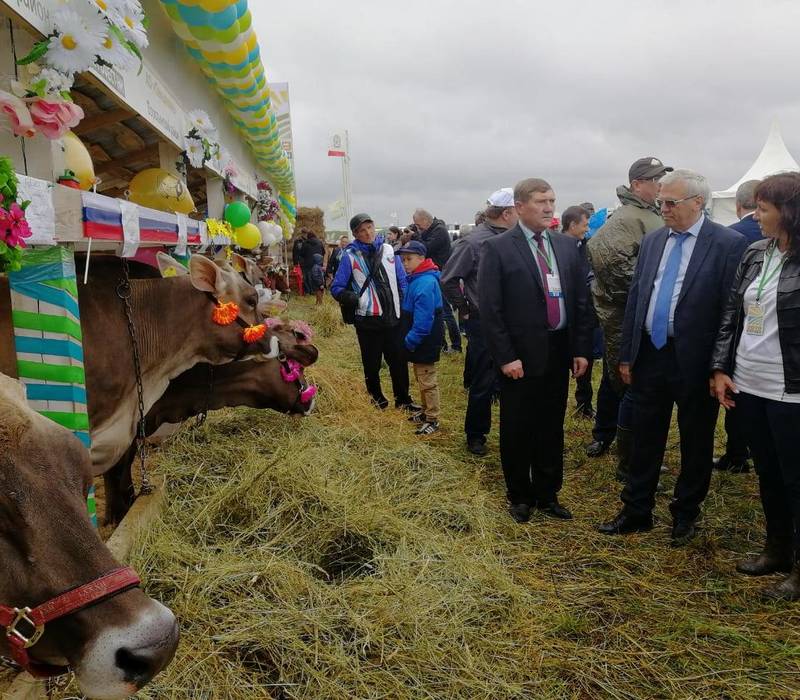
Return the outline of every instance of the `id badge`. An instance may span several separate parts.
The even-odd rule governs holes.
[[[745,333],[752,336],[764,336],[764,311],[762,306],[758,303],[750,303],[747,308],[747,313],[745,325]]]
[[[563,294],[559,276],[552,274],[547,274],[546,278],[548,289],[548,293],[550,297],[559,298],[563,296]]]

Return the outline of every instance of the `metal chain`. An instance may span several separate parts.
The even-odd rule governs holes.
[[[205,406],[202,412],[197,416],[196,423],[196,427],[202,427],[206,421],[209,410],[211,398],[214,387],[214,366],[209,363],[208,366],[208,393],[207,391]]]
[[[141,481],[140,495],[146,495],[151,493],[153,489],[148,476],[146,465],[146,441],[145,418],[141,364],[137,336],[130,302],[131,290],[128,260],[122,257],[123,276],[116,289],[117,296],[122,300],[126,317],[129,335],[131,340],[137,389],[139,417],[137,428],[137,449],[139,458]]]

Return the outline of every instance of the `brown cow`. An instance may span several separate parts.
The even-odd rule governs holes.
[[[214,323],[211,317],[217,302],[234,302],[239,306],[241,319],[248,324],[258,323],[256,291],[231,266],[222,266],[195,254],[190,260],[190,275],[166,279],[132,279],[130,302],[139,345],[145,414],[162,395],[171,380],[199,362],[222,364],[243,356],[274,357],[280,353],[277,339],[269,333],[265,342],[247,345],[242,338],[242,328],[236,323],[224,326]],[[92,442],[91,454],[94,474],[99,475],[114,466],[128,449],[136,433],[138,410],[133,351],[123,304],[115,292],[122,270],[118,260],[116,270],[107,265],[92,265],[89,283],[80,287],[79,302],[84,343],[86,383]]]
[[[0,590],[0,605],[22,608],[35,607],[71,589],[87,584],[120,567],[89,522],[86,505],[87,490],[92,481],[92,466],[88,451],[70,432],[29,409],[20,383],[0,374]],[[84,694],[97,698],[126,698],[140,689],[170,662],[176,650],[179,635],[176,620],[168,609],[134,587],[45,625],[43,637],[28,650],[32,662],[72,667]],[[11,653],[4,633],[0,637],[0,655]]]
[[[238,406],[273,410],[283,413],[308,416],[313,407],[313,399],[304,403],[300,397],[300,387],[294,383],[288,383],[282,378],[278,359],[259,362],[245,360],[212,367],[205,363],[198,364],[171,381],[167,390],[148,412],[146,418],[146,433],[149,437],[163,425],[178,423],[209,410]],[[106,510],[105,519],[107,524],[120,522],[134,501],[135,493],[131,475],[131,466],[137,454],[137,443],[133,442],[119,462],[104,474]],[[281,327],[272,329],[279,339],[282,350],[305,366],[309,366],[317,360],[318,352],[314,346],[296,338],[293,331]]]

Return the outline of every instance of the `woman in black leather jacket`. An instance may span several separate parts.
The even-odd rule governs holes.
[[[756,576],[785,572],[789,577],[765,590],[767,597],[800,600],[800,451],[797,446],[800,435],[800,173],[785,173],[766,178],[756,189],[757,210],[754,217],[760,224],[765,239],[750,246],[741,261],[713,352],[711,390],[726,409],[736,407],[757,470],[767,533],[765,549],[759,555],[739,562],[736,568],[741,573]]]

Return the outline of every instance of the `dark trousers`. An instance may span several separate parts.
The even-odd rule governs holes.
[[[736,397],[736,409],[758,474],[760,494],[765,517],[768,536],[792,538],[796,560],[800,560],[800,457],[798,453],[798,436],[800,432],[800,405],[770,400],[740,392]]]
[[[593,396],[592,375],[594,360],[589,358],[587,371],[583,376],[576,380],[576,386],[574,394],[575,402],[577,408],[586,408],[591,409]]]
[[[688,381],[683,378],[671,338],[663,349],[658,350],[653,346],[649,336],[644,333],[639,355],[633,368],[633,383],[630,389],[635,410],[633,414],[634,437],[632,463],[628,480],[622,494],[625,510],[633,515],[642,516],[652,513],[655,503],[655,495],[671,422],[673,406],[677,405],[680,436],[681,468],[670,509],[675,521],[693,521],[699,514],[701,505],[707,494],[711,478],[714,435],[719,403],[709,395],[707,379]]]
[[[460,331],[451,306],[444,298],[443,301],[443,321],[446,330],[449,334],[451,347],[461,349],[461,338]],[[442,346],[447,347],[446,340]]]
[[[744,462],[749,456],[748,446],[745,436],[745,431],[738,408],[725,411],[725,428],[727,436],[726,454],[732,462]]]
[[[616,437],[620,404],[620,399],[609,378],[607,363],[603,360],[601,381],[597,393],[597,406],[592,435],[595,440],[610,444]]]
[[[491,412],[492,400],[495,393],[497,380],[497,371],[487,348],[481,329],[480,320],[469,318],[465,323],[468,345],[468,355],[470,370],[470,379],[468,401],[464,426],[467,440],[478,439],[485,441],[485,436],[491,431]]]
[[[379,401],[384,398],[380,380],[381,358],[385,358],[389,368],[394,396],[396,403],[410,403],[408,366],[405,360],[401,330],[399,324],[392,327],[376,330],[366,330],[356,326],[356,331],[359,344],[367,391],[372,398]]]
[[[563,479],[564,423],[569,387],[570,358],[567,331],[551,332],[547,368],[542,376],[527,376],[514,380],[502,376],[500,399],[500,452],[509,500],[513,503],[551,502],[562,487]]]

